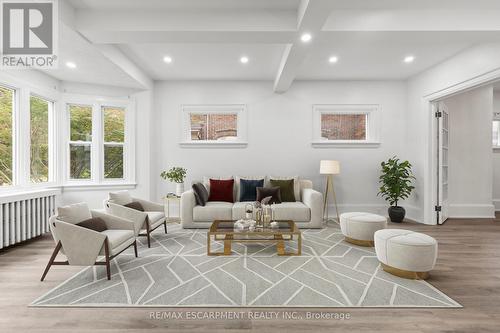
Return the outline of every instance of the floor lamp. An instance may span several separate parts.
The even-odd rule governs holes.
[[[335,175],[340,174],[340,165],[338,161],[332,160],[321,160],[320,165],[320,174],[326,175],[326,187],[324,197],[324,201],[323,216],[324,218],[326,214],[326,223],[328,223],[328,206],[327,208],[328,200],[328,196],[331,188],[333,196],[336,211],[337,219],[337,223],[340,223],[339,214],[334,186],[333,177]]]

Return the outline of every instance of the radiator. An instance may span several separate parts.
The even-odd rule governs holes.
[[[60,194],[60,190],[40,190],[10,195],[4,195],[0,196],[0,249],[22,242],[41,235],[49,231],[49,217],[55,213],[56,201],[56,197]]]

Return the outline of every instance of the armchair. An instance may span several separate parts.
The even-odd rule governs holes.
[[[43,281],[52,265],[74,265],[78,266],[105,265],[107,273],[107,279],[111,280],[110,261],[119,254],[128,248],[133,245],[136,258],[138,255],[133,223],[127,220],[101,212],[90,210],[85,202],[58,208],[58,215],[50,216],[49,223],[50,230],[56,245],[56,246],[44,271],[40,281]],[[106,230],[100,232],[77,225],[79,223],[88,219],[100,217],[105,224]],[[60,251],[66,256],[67,261],[54,261]],[[98,261],[98,256],[104,256],[105,261]]]
[[[133,222],[135,235],[138,236],[147,236],[148,248],[151,248],[151,238],[150,234],[163,224],[165,233],[168,233],[163,205],[146,200],[133,197],[131,197],[128,191],[109,192],[109,199],[104,201],[104,206],[107,213]],[[138,210],[124,206],[131,203],[139,203],[145,211]]]

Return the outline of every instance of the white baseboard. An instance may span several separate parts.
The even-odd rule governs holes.
[[[496,211],[500,211],[500,199],[493,199],[493,203],[495,210]]]
[[[450,218],[495,218],[495,207],[492,203],[491,205],[487,204],[450,204],[449,209],[449,214],[448,214]]]
[[[389,206],[381,204],[339,204],[339,213],[348,212],[364,212],[376,214],[388,217],[388,211]],[[418,207],[407,205],[403,205],[406,211],[406,219],[420,223],[424,223],[421,216],[421,211]],[[332,203],[328,206],[329,208],[329,216],[331,217],[335,216],[335,207]]]

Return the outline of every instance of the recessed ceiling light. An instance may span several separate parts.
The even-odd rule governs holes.
[[[69,68],[73,69],[77,67],[75,63],[73,62],[68,61],[67,63],[66,61],[66,66]]]
[[[409,55],[405,57],[403,61],[406,63],[412,63],[415,59],[416,58],[412,55]]]
[[[249,62],[249,58],[245,56],[243,56],[240,58],[240,62],[244,64],[248,63]]]
[[[312,37],[309,33],[306,33],[302,34],[300,38],[302,42],[309,42],[312,38]]]
[[[173,59],[169,56],[164,56],[163,61],[166,63],[172,63]]]
[[[330,64],[331,63],[337,63],[338,61],[338,57],[336,56],[330,56],[328,60]]]

